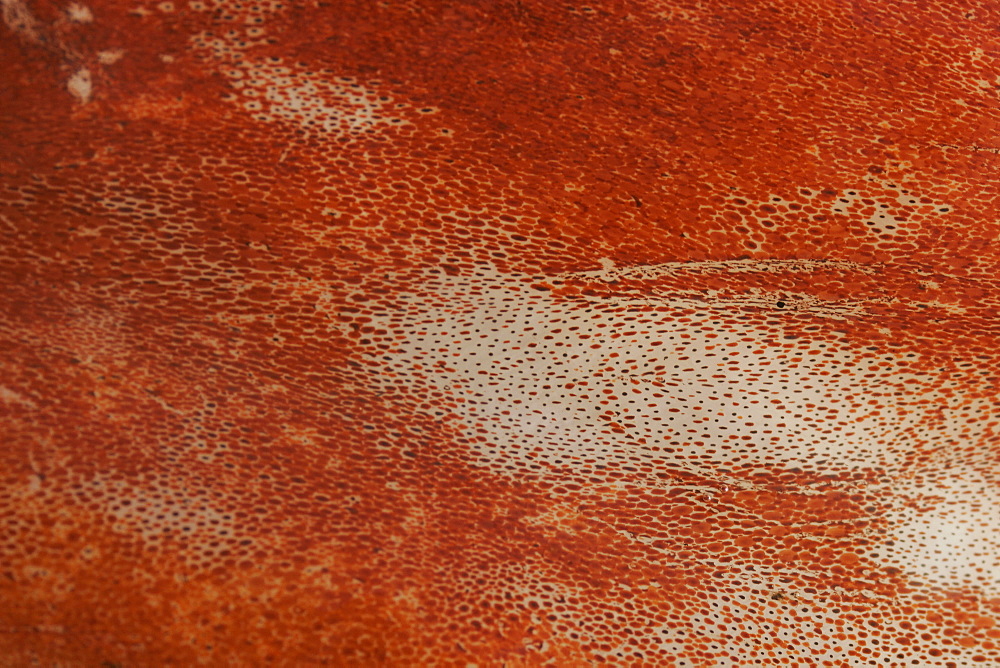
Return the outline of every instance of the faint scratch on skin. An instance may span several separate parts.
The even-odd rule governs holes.
[[[147,396],[167,411],[180,415],[184,413],[170,404],[162,397],[147,389],[146,392]]]
[[[605,258],[600,260],[601,269],[581,272],[570,272],[568,276],[580,278],[592,277],[610,281],[626,279],[641,280],[651,280],[665,276],[673,276],[680,272],[731,273],[788,272],[814,272],[826,270],[836,270],[855,271],[867,274],[877,274],[881,265],[831,260],[746,259],[736,260],[688,262],[668,262],[650,265],[638,265],[618,269],[612,260]]]
[[[804,272],[830,270],[856,271],[867,274],[877,273],[878,265],[863,265],[851,262],[834,261],[778,260],[739,260],[712,262],[676,262],[618,268],[611,259],[601,258],[601,269],[597,270],[564,274],[561,279],[594,279],[609,283],[615,283],[620,280],[651,281],[690,272],[701,273]],[[745,296],[721,298],[714,291],[707,294],[692,293],[682,296],[673,291],[667,297],[674,306],[699,309],[708,301],[723,307],[738,308],[745,306],[761,308],[777,308],[789,311],[804,311],[816,316],[836,320],[843,320],[867,316],[865,305],[883,300],[824,300],[808,294],[785,293],[780,300],[773,294],[757,290]],[[651,303],[652,299],[661,297],[654,287],[645,286],[642,296],[633,298],[643,303]],[[639,292],[635,289],[621,292],[624,299],[630,299],[629,292]]]
[[[780,581],[787,578],[787,574],[795,574],[807,582],[815,578],[818,573],[805,569],[786,566],[779,571],[761,570],[749,574],[741,573],[731,574],[734,578],[754,584],[762,578],[776,579]],[[894,600],[890,596],[875,593],[871,590],[878,587],[879,583],[871,579],[858,577],[854,581],[871,585],[872,589],[863,589],[852,590],[839,586],[829,587],[829,591],[848,600],[852,600],[860,596],[866,599],[887,602]],[[797,600],[801,598],[810,598],[814,596],[802,591],[792,591],[787,588],[780,592],[782,596]],[[766,585],[770,588],[774,585]]]
[[[6,633],[41,633],[62,634],[66,633],[66,627],[59,625],[37,625],[33,626],[21,626],[3,627],[1,630]]]

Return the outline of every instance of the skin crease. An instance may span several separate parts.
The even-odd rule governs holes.
[[[1000,664],[997,294],[996,8],[986,4],[612,2],[582,6],[556,3],[72,3],[2,0],[0,142],[0,665],[328,665],[985,666]]]

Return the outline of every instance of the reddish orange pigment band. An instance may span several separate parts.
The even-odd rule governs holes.
[[[0,0],[0,664],[7,666],[735,666],[1000,666],[1000,10],[991,2],[784,0],[738,3],[685,0],[308,2],[184,0]]]

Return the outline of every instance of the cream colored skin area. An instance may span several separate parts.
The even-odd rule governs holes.
[[[686,471],[711,482],[704,490],[753,489],[753,472],[798,469],[811,481],[800,486],[801,494],[850,471],[877,471],[878,493],[892,498],[891,533],[874,549],[917,581],[944,589],[971,587],[988,597],[1000,595],[1000,497],[990,491],[990,483],[964,460],[956,467],[949,448],[985,437],[984,422],[973,419],[990,407],[960,391],[942,392],[937,379],[907,374],[900,355],[866,353],[864,342],[848,341],[833,331],[839,319],[864,316],[864,305],[824,304],[815,314],[821,327],[811,341],[764,338],[754,324],[788,315],[787,308],[777,308],[774,295],[760,294],[741,299],[697,301],[686,296],[641,298],[558,297],[532,287],[533,278],[482,271],[478,277],[428,276],[406,310],[371,323],[393,332],[399,347],[384,377],[400,377],[455,401],[467,432],[485,437],[469,453],[475,464],[509,476],[511,470],[535,470],[541,476],[586,466],[613,466],[669,456],[675,471]],[[948,499],[919,509],[908,500],[931,497]],[[914,465],[911,454],[932,452],[931,464]],[[673,485],[650,474],[641,485]],[[927,466],[937,467],[932,480],[926,479]],[[632,472],[629,478],[643,482],[642,473]]]

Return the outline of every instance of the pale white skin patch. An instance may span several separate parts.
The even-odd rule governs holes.
[[[957,477],[940,479],[934,485],[910,481],[897,487],[897,494],[907,497],[911,502],[896,504],[888,518],[893,528],[892,545],[878,548],[886,554],[886,560],[897,564],[913,575],[914,579],[938,588],[976,587],[988,598],[1000,597],[1000,494],[995,483],[991,483],[976,473],[959,469],[955,473]]]
[[[814,310],[819,329],[814,338],[786,340],[774,322],[788,310],[763,308],[775,299],[766,294],[725,301],[663,296],[561,298],[532,287],[532,278],[481,271],[479,277],[430,276],[406,316],[388,315],[371,323],[394,333],[397,344],[389,376],[413,377],[455,403],[467,432],[480,437],[470,445],[473,462],[507,476],[516,471],[590,472],[666,459],[671,466],[729,486],[751,487],[750,476],[795,469],[820,482],[854,471],[879,471],[878,494],[892,500],[891,527],[896,540],[883,561],[904,567],[913,579],[952,589],[996,583],[996,554],[1000,553],[1000,497],[970,493],[965,481],[936,473],[948,502],[914,514],[899,490],[911,483],[913,452],[941,450],[986,436],[984,422],[965,418],[989,412],[989,406],[936,378],[909,373],[905,354],[869,351],[867,343],[847,340],[831,332],[844,317],[865,317],[864,305],[853,304],[848,311],[830,303]],[[666,485],[648,472],[631,469],[630,484]]]
[[[462,399],[468,427],[489,432],[491,441],[478,447],[483,461],[566,462],[583,455],[619,460],[650,446],[669,447],[678,463],[698,470],[697,459],[710,460],[714,468],[746,465],[822,468],[833,473],[860,467],[895,470],[914,444],[944,443],[974,436],[978,425],[930,419],[917,404],[960,405],[964,397],[948,398],[900,367],[889,373],[879,367],[890,356],[865,354],[864,346],[828,337],[792,344],[755,326],[775,313],[739,321],[740,307],[769,303],[769,297],[699,303],[686,299],[599,299],[567,301],[536,291],[521,279],[481,278],[466,284],[459,278],[440,277],[432,288],[444,308],[427,312],[407,324],[396,368],[414,365],[430,369],[440,385]],[[484,295],[475,302],[467,296],[475,290]],[[821,353],[805,353],[816,344]],[[398,331],[400,323],[383,323]]]
[[[73,22],[78,23],[89,23],[93,21],[93,15],[90,9],[83,4],[74,2],[67,6],[66,10],[68,18]]]
[[[105,50],[98,53],[98,61],[104,65],[110,65],[119,61],[124,55],[124,50],[120,49],[108,49],[110,50]]]
[[[86,68],[82,68],[73,74],[67,82],[67,89],[72,96],[78,100],[81,104],[85,104],[90,101],[93,90],[93,84],[90,70]]]

